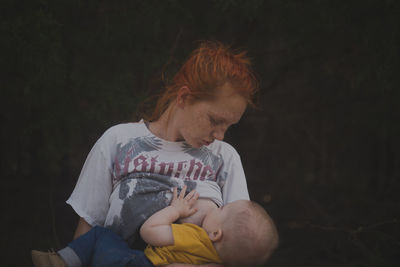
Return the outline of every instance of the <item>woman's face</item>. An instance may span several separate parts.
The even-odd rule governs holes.
[[[186,100],[179,106],[178,125],[177,127],[180,139],[182,139],[190,145],[196,148],[212,143],[215,139],[223,141],[226,130],[233,124],[238,123],[246,108],[247,104],[246,99],[234,91],[234,89],[227,82],[225,85],[218,89],[217,93],[213,100],[201,100],[193,102]]]

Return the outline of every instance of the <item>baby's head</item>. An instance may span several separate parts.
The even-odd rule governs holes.
[[[210,238],[214,243],[217,252],[223,263],[229,266],[260,266],[266,262],[276,248],[278,244],[279,237],[274,223],[271,218],[261,206],[254,202],[246,200],[239,200],[228,204],[206,216],[203,222],[203,227],[209,234]]]

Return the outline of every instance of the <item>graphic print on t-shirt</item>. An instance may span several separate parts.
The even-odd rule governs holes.
[[[154,211],[164,207],[169,204],[172,187],[182,187],[184,183],[190,184],[188,191],[195,188],[201,198],[210,199],[219,206],[240,199],[249,199],[244,172],[241,163],[240,158],[235,149],[225,142],[216,140],[212,144],[196,149],[191,147],[183,142],[168,142],[153,135],[143,122],[119,124],[108,129],[97,141],[88,155],[74,190],[67,201],[77,213],[92,225],[99,225],[113,228],[125,239],[134,239],[134,234],[138,232],[140,226]]]
[[[114,161],[113,182],[114,186],[131,172],[142,172],[155,173],[170,177],[174,177],[186,180],[212,180],[216,182],[218,171],[222,164],[222,160],[220,156],[214,155],[211,150],[204,147],[197,149],[183,143],[181,150],[187,155],[181,158],[182,160],[166,156],[162,157],[162,140],[155,137],[144,136],[133,139],[124,145],[118,144],[116,156]]]
[[[119,234],[131,244],[137,239],[137,234],[142,223],[154,213],[170,204],[171,198],[171,188],[177,187],[182,188],[185,183],[188,187],[188,193],[196,187],[194,182],[180,180],[173,178],[166,179],[165,177],[158,174],[140,173],[131,173],[128,178],[123,180],[119,185],[119,190],[115,190],[110,199],[114,199],[111,203],[110,210],[106,220],[106,226],[110,228],[115,232]],[[115,216],[109,217],[113,214]]]
[[[205,147],[198,149],[193,148],[183,143],[179,146],[180,151],[169,151],[164,149],[163,141],[153,136],[144,136],[132,139],[125,144],[118,144],[113,169],[113,182],[114,190],[110,198],[110,206],[105,225],[120,235],[131,244],[136,240],[139,228],[143,222],[155,212],[169,205],[171,198],[171,190],[175,187],[181,188],[184,184],[188,185],[187,193],[195,189],[202,195],[207,196],[220,195],[220,188],[216,182],[218,172],[223,163],[221,157],[213,154],[211,150]]]
[[[121,175],[125,175],[128,173],[129,165],[132,161],[132,160],[137,161],[136,157],[141,153],[146,151],[146,152],[158,150],[161,148],[161,140],[155,137],[147,136],[139,137],[134,139],[126,144],[122,146],[119,143],[117,146],[117,152],[114,163],[113,182],[114,184],[121,179]]]
[[[205,165],[210,165],[211,169],[216,173],[217,171],[220,167],[222,163],[222,161],[221,156],[217,156],[212,153],[212,151],[203,146],[203,147],[198,148],[194,148],[189,145],[185,143],[184,142],[183,151],[186,153],[190,155],[195,158],[199,159]]]

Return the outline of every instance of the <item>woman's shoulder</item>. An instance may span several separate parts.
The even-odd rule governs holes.
[[[145,124],[141,121],[140,122],[136,122],[122,123],[109,127],[104,133],[102,137],[102,139],[114,139],[112,140],[128,139],[147,134],[146,128]]]
[[[224,141],[217,140],[213,140],[215,141],[206,147],[210,149],[213,151],[213,152],[227,156],[230,155],[230,156],[239,157],[239,155],[235,148],[230,144]]]
[[[113,133],[117,133],[123,131],[131,131],[131,130],[143,128],[145,125],[143,121],[138,121],[140,122],[129,122],[117,124],[110,127],[106,130],[106,134],[108,132]]]

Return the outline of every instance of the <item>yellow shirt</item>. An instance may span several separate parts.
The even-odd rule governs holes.
[[[156,266],[174,263],[202,264],[209,263],[222,263],[212,243],[204,229],[194,224],[184,223],[186,224],[172,224],[172,231],[174,239],[174,245],[161,247],[155,247],[148,245],[144,252],[148,259]]]

